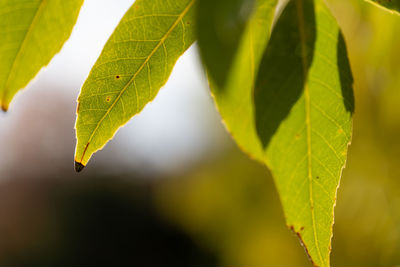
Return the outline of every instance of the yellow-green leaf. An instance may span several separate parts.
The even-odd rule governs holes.
[[[336,193],[345,161],[352,131],[352,116],[354,108],[352,87],[353,81],[348,61],[345,43],[337,22],[326,7],[323,0],[294,0],[288,4],[272,33],[271,39],[261,64],[255,92],[256,126],[265,154],[265,161],[272,171],[282,203],[288,226],[295,232],[302,241],[313,263],[318,266],[329,266]]]
[[[13,97],[18,91],[26,86],[36,75],[43,66],[47,65],[55,54],[60,51],[63,45],[70,35],[73,27],[76,22],[83,0],[4,0],[0,0],[0,103],[3,110],[6,111]]]
[[[127,12],[106,44],[100,56],[91,71],[81,90],[78,100],[78,104],[76,128],[77,142],[75,154],[75,167],[78,172],[86,165],[93,153],[102,148],[113,136],[117,130],[133,116],[141,111],[148,102],[154,99],[160,89],[166,82],[177,60],[194,41],[194,26],[195,0],[178,0],[172,1],[150,0],[137,0]]]
[[[388,11],[393,13],[400,14],[400,0],[364,0],[379,7],[381,7]]]
[[[244,31],[243,36],[226,82],[223,88],[219,87],[211,78],[209,78],[211,89],[215,99],[219,111],[228,129],[239,146],[254,158],[263,161],[263,150],[255,128],[253,97],[254,84],[258,70],[259,63],[270,36],[270,31],[277,3],[277,0],[257,0],[255,9]],[[218,65],[220,58],[216,56],[211,64]],[[208,47],[203,47],[204,53],[209,51]]]
[[[336,193],[347,153],[347,147],[350,142],[352,130],[352,117],[354,106],[352,87],[353,82],[344,40],[339,27],[322,0],[292,0],[288,4],[274,27],[267,47],[258,68],[259,50],[250,48],[256,47],[249,29],[257,29],[258,24],[250,24],[240,50],[241,55],[236,58],[235,67],[228,78],[227,87],[223,90],[213,90],[218,107],[227,126],[240,147],[257,159],[265,163],[272,171],[280,196],[288,226],[298,235],[314,265],[319,266],[329,266],[330,256],[334,206],[336,201]],[[257,75],[254,90],[251,90],[254,79],[254,70]]]
[[[203,62],[207,68],[209,75],[216,84],[221,88],[223,88],[239,45],[244,30],[248,20],[252,13],[255,0],[200,0],[198,5],[197,14],[197,31],[199,47]],[[268,33],[268,29],[264,32]]]

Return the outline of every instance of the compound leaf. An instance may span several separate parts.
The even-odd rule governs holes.
[[[36,75],[42,67],[48,64],[54,55],[60,51],[63,45],[70,35],[73,27],[76,22],[83,0],[71,0],[67,1],[61,0],[0,0],[0,103],[3,110],[6,111],[13,97],[18,91],[26,86]]]
[[[78,100],[78,104],[76,128],[77,142],[75,154],[75,167],[78,172],[86,165],[93,153],[102,148],[113,136],[118,129],[122,126],[133,116],[141,111],[148,102],[154,99],[160,89],[166,82],[177,60],[194,41],[194,26],[195,0],[176,0],[172,1],[158,0],[137,0],[127,12],[106,44],[100,56],[91,71],[81,90]]]

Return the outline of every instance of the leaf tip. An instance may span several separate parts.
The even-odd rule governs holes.
[[[84,168],[86,166],[81,163],[76,161],[75,161],[75,171],[78,173],[82,171]]]
[[[4,103],[2,103],[1,106],[1,108],[3,112],[7,112],[8,110],[8,105]]]

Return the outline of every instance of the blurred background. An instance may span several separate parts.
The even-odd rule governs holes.
[[[76,101],[79,90],[107,39],[134,0],[86,0],[71,38],[57,56],[13,102],[9,112],[0,116],[0,266],[94,266],[102,264],[109,266],[218,266],[226,267],[311,266],[295,235],[286,228],[278,196],[268,170],[239,151],[224,128],[213,102],[194,46],[179,60],[170,79],[154,101],[122,128],[104,150],[96,154],[84,171],[79,175],[74,172],[73,159],[75,140],[74,128]],[[356,106],[353,141],[339,191],[334,228],[332,266],[400,266],[400,17],[383,11],[358,0],[327,0],[345,34],[355,81]]]

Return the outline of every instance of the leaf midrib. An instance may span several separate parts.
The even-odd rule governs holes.
[[[307,149],[308,169],[309,191],[309,195],[311,211],[312,223],[314,240],[315,244],[321,264],[325,266],[325,262],[323,261],[319,245],[316,228],[316,224],[314,208],[313,189],[312,166],[311,134],[311,130],[310,107],[311,106],[310,97],[309,87],[307,81],[308,76],[307,71],[309,63],[307,59],[307,49],[306,45],[307,43],[305,31],[304,16],[304,4],[303,0],[296,0],[297,9],[296,7],[297,12],[299,29],[301,45],[301,49],[304,81],[305,81],[304,87],[305,105],[306,122],[307,134]]]
[[[11,78],[16,67],[16,64],[19,60],[21,56],[22,51],[25,49],[27,38],[31,35],[41,13],[42,13],[46,3],[49,1],[47,0],[42,0],[34,16],[21,44],[15,57],[11,68],[8,74],[6,82],[4,88],[4,90],[1,101],[1,108],[5,111],[7,111],[8,107],[8,103],[5,103],[6,97],[8,93],[9,88],[8,88]]]
[[[123,94],[127,89],[135,80],[137,76],[155,53],[164,43],[171,33],[177,26],[184,17],[189,11],[196,1],[197,0],[193,0],[189,2],[189,3],[186,7],[177,18],[177,19],[171,27],[167,32],[160,40],[160,41],[157,45],[134,74],[132,78],[129,81],[124,87],[114,101],[100,120],[96,125],[95,129],[94,130],[89,138],[84,150],[82,154],[82,156],[79,162],[81,163],[82,162],[91,141],[102,123],[120,99]]]

